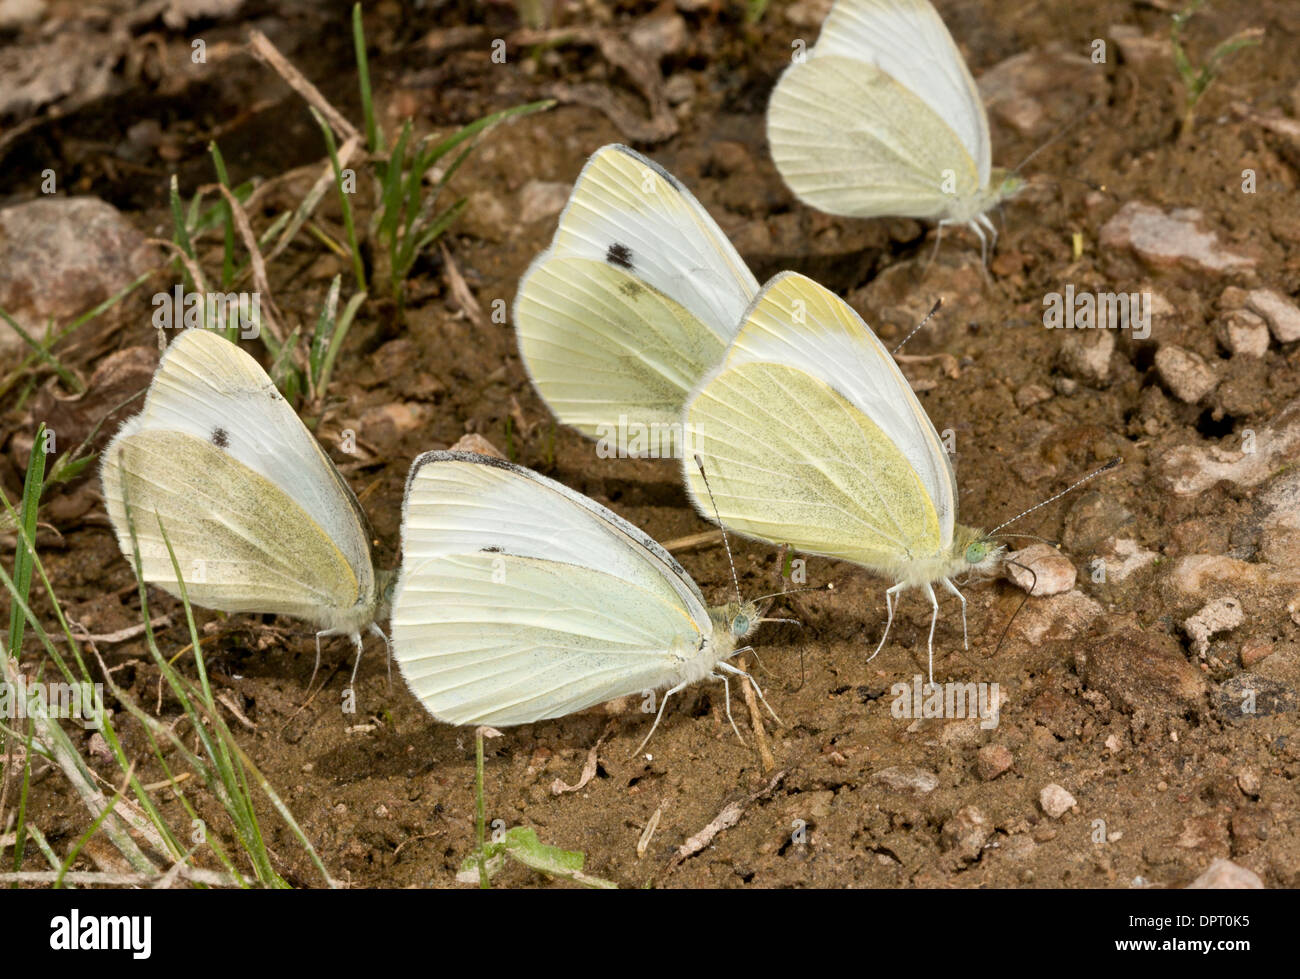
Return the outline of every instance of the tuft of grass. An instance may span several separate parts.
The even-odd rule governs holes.
[[[240,747],[222,717],[209,681],[201,644],[176,557],[160,523],[179,586],[198,680],[186,678],[161,653],[152,630],[145,585],[139,585],[147,648],[172,697],[180,704],[188,730],[183,738],[176,723],[165,723],[142,709],[117,685],[100,659],[100,673],[122,711],[141,727],[152,759],[163,772],[167,789],[183,809],[188,825],[179,830],[167,822],[157,801],[136,775],[137,761],[128,758],[119,731],[122,716],[101,711],[99,731],[122,774],[110,797],[58,721],[45,715],[35,699],[28,706],[29,725],[25,733],[0,726],[7,758],[3,788],[9,787],[9,757],[22,748],[24,771],[16,815],[13,873],[0,874],[0,881],[12,883],[42,879],[61,887],[84,844],[98,833],[106,837],[137,875],[128,882],[143,885],[183,880],[191,886],[289,886],[275,869],[256,811],[257,794],[264,797],[297,838],[327,884],[334,885],[312,845],[278,794]],[[18,656],[25,629],[30,629],[46,653],[38,677],[51,663],[67,683],[94,682],[35,547],[33,530],[45,470],[40,437],[29,462],[20,517],[5,498],[0,498],[19,535],[13,576],[0,566],[0,581],[12,601],[8,644],[0,644],[0,665],[5,679],[16,686]],[[26,792],[33,757],[46,758],[62,771],[91,814],[88,827],[60,859],[26,811]],[[201,782],[226,815],[224,826],[208,829],[181,785],[188,772],[176,770],[175,758]],[[34,573],[40,578],[62,635],[58,644],[33,613],[29,598]],[[34,839],[53,871],[43,875],[20,872],[27,838]],[[135,568],[140,566],[134,523],[130,522]],[[200,856],[221,865],[220,872],[199,865]],[[233,850],[221,842],[219,827],[234,840]]]
[[[551,878],[565,880],[593,889],[617,889],[617,883],[583,873],[585,855],[579,851],[569,851],[542,843],[532,828],[519,826],[507,830],[500,840],[487,843],[484,794],[484,764],[483,741],[485,736],[494,737],[501,736],[494,729],[480,726],[475,731],[476,768],[475,797],[477,848],[462,864],[456,879],[463,883],[478,883],[480,889],[489,889],[491,877],[502,869],[508,860],[513,861]]]
[[[376,119],[360,5],[353,6],[353,37],[366,137],[377,188],[377,204],[367,231],[377,247],[374,288],[397,303],[399,320],[404,309],[406,281],[419,258],[448,229],[467,205],[464,197],[440,209],[437,203],[452,176],[471,154],[482,134],[508,119],[551,108],[555,100],[543,100],[514,107],[480,118],[440,141],[428,136],[413,140],[413,124],[408,118],[392,146],[387,145]],[[347,246],[359,290],[368,288],[351,202],[344,186],[335,137],[327,121],[313,109],[313,113],[324,134],[343,213]]]
[[[1189,138],[1194,126],[1197,105],[1216,77],[1227,58],[1242,49],[1260,44],[1264,33],[1263,28],[1247,28],[1219,43],[1201,66],[1193,65],[1183,42],[1183,33],[1187,24],[1204,5],[1205,0],[1193,0],[1186,8],[1172,15],[1171,37],[1174,62],[1185,89],[1183,110],[1179,125],[1179,138]]]

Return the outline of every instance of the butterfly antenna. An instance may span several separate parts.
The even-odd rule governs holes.
[[[722,532],[722,537],[733,579],[737,602],[743,604],[736,570],[726,531],[722,523],[703,463],[699,453],[695,453],[694,458],[706,487],[715,516],[715,520]]]
[[[1062,545],[1058,542],[1038,535],[1026,533],[1014,533],[1010,534],[998,534],[997,539],[1023,538],[1035,540],[1045,543],[1054,548],[1058,548]]]
[[[1092,109],[1059,127],[1057,131],[1042,144],[1035,149],[1016,166],[1012,172],[1018,175],[1025,166],[1043,151],[1057,142],[1074,128],[1094,114],[1097,108],[1095,105]]]
[[[938,298],[927,314],[892,351],[892,355],[897,356],[905,344],[934,317],[942,305],[942,298]]]
[[[1038,509],[1054,502],[1096,477],[1116,467],[1122,462],[1122,458],[1117,456],[1098,469],[1078,480],[1060,492],[1045,500],[1031,507],[996,527],[986,535],[990,537],[1006,526],[1019,520]]]

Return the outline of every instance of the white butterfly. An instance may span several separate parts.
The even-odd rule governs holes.
[[[391,613],[395,657],[411,689],[436,719],[453,724],[517,725],[557,717],[622,696],[666,688],[649,740],[671,695],[706,677],[749,676],[726,661],[744,650],[736,646],[756,628],[761,619],[754,602],[708,607],[697,585],[670,554],[646,534],[598,503],[534,472],[498,459],[461,452],[435,451],[418,457],[408,477],[402,524],[402,562]]]
[[[676,425],[687,393],[721,357],[759,285],[729,241],[695,198],[666,169],[623,145],[608,145],[594,152],[576,182],[550,247],[535,260],[521,281],[513,312],[522,359],[538,391],[559,419],[592,437],[603,437],[621,424]]]
[[[138,542],[143,580],[179,597],[181,591],[166,543],[173,548],[189,600],[198,605],[230,612],[278,613],[302,619],[317,625],[317,663],[320,636],[349,635],[361,656],[361,629],[384,638],[374,621],[382,599],[372,559],[370,527],[350,487],[257,362],[235,344],[208,330],[183,330],[165,352],[149,387],[143,410],[125,423],[104,452],[101,477],[108,513],[123,554],[133,563],[132,528]]]
[[[953,471],[937,433],[890,354],[859,316],[840,298],[804,276],[788,272],[774,277],[761,290],[720,366],[710,373],[688,400],[685,417],[711,483],[718,519],[725,527],[756,538],[859,564],[896,581],[886,592],[888,620],[876,654],[887,639],[899,593],[910,586],[923,590],[934,608],[929,637],[930,678],[933,683],[933,637],[939,609],[933,586],[937,582],[961,600],[965,641],[965,599],[950,580],[961,573],[991,574],[1004,549],[978,530],[957,524],[957,489]],[[706,518],[714,519],[703,474],[693,463],[684,463],[685,480],[697,508]]]
[[[928,0],[837,0],[824,22],[816,46],[782,73],[768,106],[768,139],[777,169],[800,200],[827,213],[853,217],[903,216],[969,225],[985,247],[985,230],[996,240],[996,230],[986,212],[1023,188],[1022,178],[992,166],[988,121],[979,91],[949,32]]]

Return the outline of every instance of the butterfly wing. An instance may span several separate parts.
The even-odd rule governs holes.
[[[338,552],[350,572],[341,578],[329,561],[302,573],[331,575],[322,582],[303,581],[302,603],[311,603],[321,587],[337,596],[356,588],[344,611],[321,609],[317,617],[366,617],[375,605],[376,589],[368,524],[350,487],[256,361],[236,345],[208,330],[184,330],[167,349],[152,381],[142,412],[128,421],[107,449],[102,474],[106,499],[125,502],[124,478],[155,484],[152,488],[137,486],[131,505],[159,507],[174,515],[200,519],[204,513],[185,499],[167,500],[169,480],[182,471],[185,479],[201,481],[215,454],[196,448],[206,444],[234,464],[220,466],[225,491],[240,493],[239,478],[254,477],[244,495],[276,502],[265,524],[237,523],[232,530],[273,553],[283,546],[276,533],[295,540],[312,527]],[[169,457],[143,448],[124,457],[118,450],[147,433],[175,433],[190,438],[170,443],[176,454]],[[124,554],[130,557],[131,545],[123,509],[109,512]],[[186,562],[216,557],[199,546]],[[255,603],[248,610],[275,611]],[[136,515],[137,533],[145,523]],[[231,605],[213,605],[233,612]]]
[[[712,626],[699,589],[670,554],[640,531],[597,503],[537,474],[499,460],[457,452],[431,452],[416,460],[408,480],[402,530],[403,556],[392,616],[394,654],[411,688],[437,719],[456,724],[519,724],[558,716],[620,696],[665,685],[684,659],[697,653],[712,634]]]
[[[678,422],[685,395],[720,356],[759,286],[724,234],[696,199],[662,167],[626,147],[611,144],[595,152],[579,176],[550,247],[534,262],[522,280],[513,311],[523,359],[536,385],[560,419],[594,436],[596,424],[615,424],[621,414],[636,422]]]
[[[957,487],[937,433],[887,350],[847,304],[811,280],[794,273],[782,273],[764,286],[722,365],[709,376],[687,404],[686,424],[706,467],[722,522],[742,533],[882,569],[895,568],[902,560],[944,552],[952,542]],[[692,459],[683,463],[689,490],[702,514],[712,516],[707,491]]]
[[[876,66],[920,98],[953,130],[978,168],[979,185],[987,184],[991,167],[991,146],[986,112],[977,86],[953,38],[929,0],[837,0],[824,24],[812,57],[841,56]]]
[[[178,597],[181,593],[168,545],[172,548],[190,601],[201,606],[232,612],[262,612],[284,614],[314,622],[325,628],[357,628],[373,617],[372,598],[368,596],[352,565],[326,532],[279,487],[215,445],[185,432],[125,429],[104,453],[103,484],[108,511],[124,554],[133,560],[131,523],[139,549],[142,578]]]

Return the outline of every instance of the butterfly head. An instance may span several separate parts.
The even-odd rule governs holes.
[[[997,203],[1013,197],[1023,189],[1026,183],[1025,179],[1015,172],[1002,168],[993,168],[990,174],[988,187],[992,191],[993,203]]]
[[[730,602],[711,610],[717,628],[727,633],[737,644],[757,629],[761,619],[761,613],[756,602]]]
[[[1001,562],[1006,547],[996,543],[982,532],[973,528],[958,526],[956,530],[954,542],[953,555],[958,566],[954,573],[971,573],[981,576],[992,576]]]

